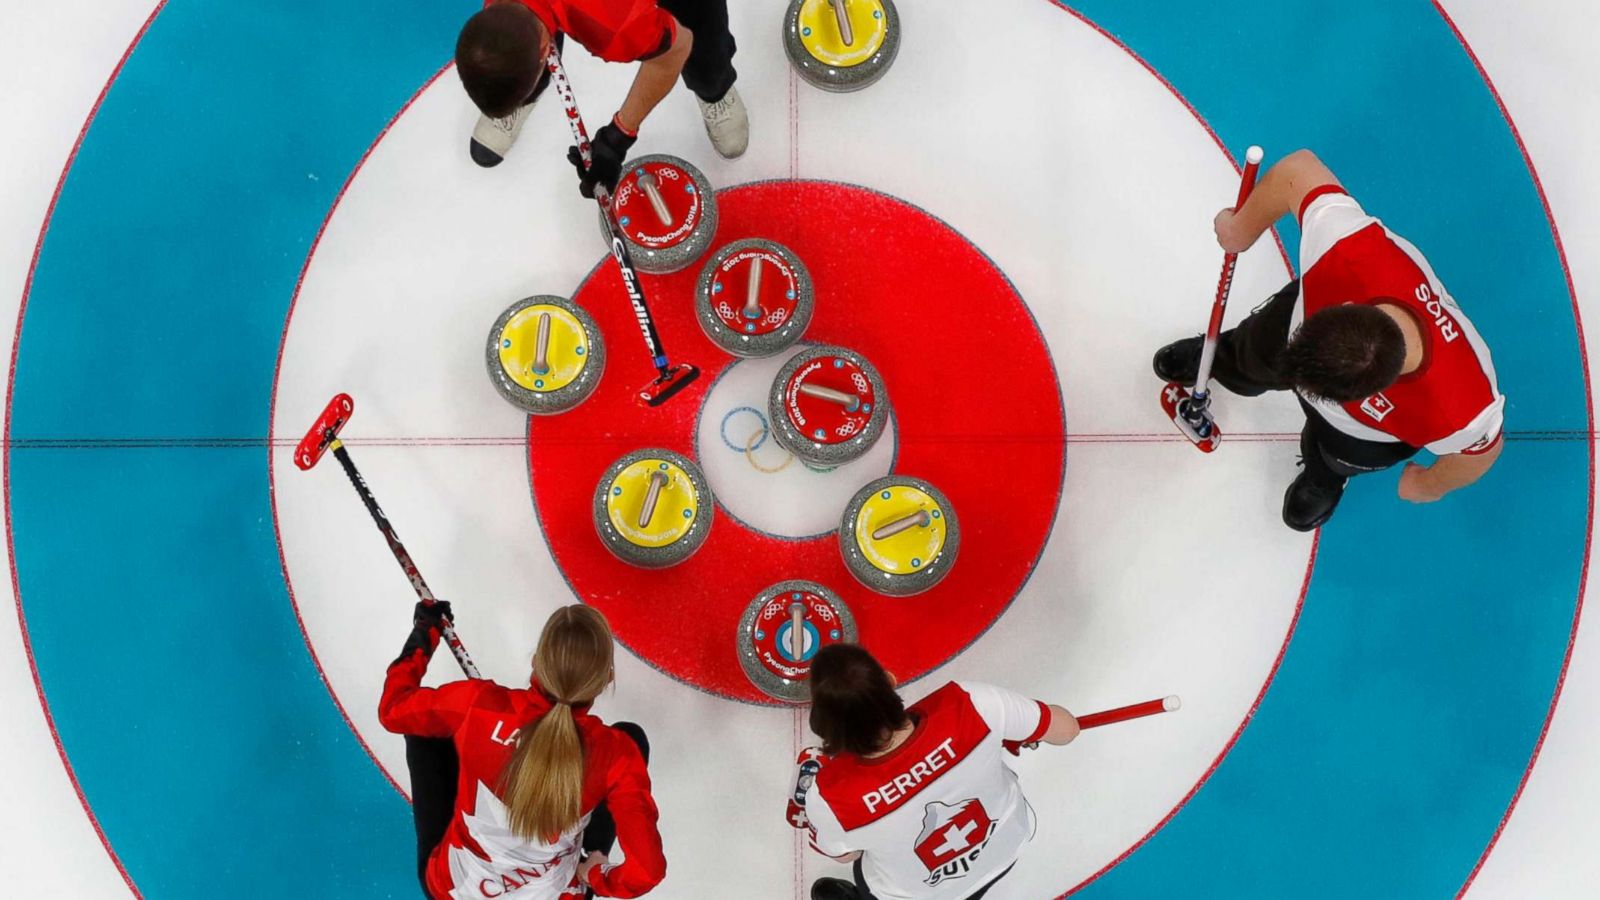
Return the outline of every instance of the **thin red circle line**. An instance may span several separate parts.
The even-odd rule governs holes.
[[[1147,841],[1162,827],[1197,793],[1240,737],[1249,720],[1270,686],[1289,644],[1302,609],[1311,574],[1315,564],[1317,541],[1314,539],[1302,587],[1289,628],[1266,681],[1251,708],[1250,712],[1203,777],[1166,817],[1142,839],[1114,861],[1099,872],[1070,890],[1069,894],[1079,890],[1130,855]],[[1191,114],[1216,144],[1236,170],[1240,169],[1237,161],[1218,135],[1190,102],[1166,79],[1145,60],[1114,36],[1075,10],[1063,5],[1060,7],[1106,38],[1138,62],[1170,92]],[[373,761],[396,788],[404,794],[392,777],[372,753],[357,731],[356,737]],[[1275,228],[1272,233],[1286,267],[1292,274],[1292,265],[1282,240]],[[798,129],[798,115],[791,104],[791,139],[795,146],[791,146],[792,153],[797,153],[798,148],[795,133]],[[298,283],[291,304],[289,314],[285,319],[284,338],[286,340],[290,319],[293,313],[294,303],[298,298],[300,286]],[[344,710],[331,686],[324,682],[343,716]],[[279,541],[280,561],[284,566],[286,585],[289,581],[286,564],[282,559],[281,536]],[[274,527],[275,535],[279,532],[274,494],[273,507]],[[314,242],[307,257],[306,268],[308,267],[316,249],[316,242]],[[278,375],[275,372],[273,396],[275,422],[275,406]],[[347,188],[361,167],[359,162],[356,170],[352,172],[345,185]],[[441,71],[434,76],[433,81],[450,68],[447,64]],[[1119,435],[1119,437],[1152,437],[1155,435]],[[302,623],[302,632],[310,649],[309,636],[305,634]],[[337,206],[337,200],[329,212],[330,219]],[[327,223],[325,219],[323,229],[319,229],[318,242]],[[279,362],[280,366],[283,346],[280,342]],[[291,603],[294,603],[292,585],[290,589]],[[272,470],[269,454],[269,478]],[[298,605],[296,605],[296,616],[299,620]],[[369,148],[368,155],[378,142],[374,141],[373,148]],[[312,654],[314,662],[316,658],[314,648]],[[1051,0],[1059,5],[1061,0]],[[341,199],[344,191],[342,187],[340,194]],[[378,140],[382,140],[383,134],[380,134]],[[366,156],[360,162],[365,163]],[[404,106],[400,112],[406,111]],[[305,274],[302,270],[302,280]],[[1239,439],[1245,435],[1238,435]],[[356,731],[352,725],[352,732]],[[389,130],[386,126],[385,133]],[[791,170],[795,165],[791,164]],[[320,662],[318,668],[320,673]],[[409,100],[406,106],[410,105]]]
[[[1239,740],[1274,681],[1292,639],[1304,606],[1320,542],[1320,528],[1314,538],[1301,588],[1290,623],[1278,652],[1257,696],[1238,727],[1201,777],[1184,797],[1148,832],[1119,856],[1056,898],[1060,900],[1083,889],[1129,857],[1165,827],[1210,779]],[[1107,39],[1141,65],[1181,103],[1209,135],[1236,170],[1242,171],[1237,161],[1211,125],[1182,93],[1147,61],[1121,40],[1077,10],[1066,5],[1065,0],[1051,0],[1059,7]],[[1293,266],[1281,237],[1275,227],[1271,231],[1289,275],[1293,277]]]
[[[1059,900],[1077,892],[1098,879],[1131,856],[1166,826],[1203,787],[1231,752],[1262,703],[1282,663],[1301,615],[1314,568],[1320,537],[1320,528],[1316,533],[1296,606],[1284,640],[1273,662],[1266,679],[1239,726],[1192,788],[1162,819],[1134,844],[1113,860],[1058,897]]]
[[[143,900],[143,896],[107,837],[83,790],[60,736],[40,677],[23,607],[16,557],[12,516],[9,445],[11,441],[12,409],[23,324],[44,242],[68,175],[75,162],[87,134],[111,88],[135,50],[166,5],[166,0],[159,0],[127,46],[102,87],[77,135],[57,181],[40,227],[26,276],[18,310],[8,374],[5,408],[4,436],[8,447],[0,464],[0,479],[3,483],[6,544],[16,614],[23,647],[42,713],[66,775],[81,806],[98,839],[133,896]]]
[[[1488,89],[1507,124],[1530,175],[1549,225],[1571,301],[1583,372],[1589,448],[1588,471],[1589,476],[1584,551],[1572,624],[1554,691],[1537,739],[1523,774],[1511,799],[1494,832],[1456,896],[1457,900],[1465,895],[1492,853],[1517,805],[1537,763],[1560,699],[1572,657],[1582,614],[1592,545],[1595,508],[1595,472],[1594,407],[1585,337],[1575,285],[1559,230],[1544,188],[1519,129],[1491,78],[1464,35],[1438,0],[1433,0],[1434,7],[1468,56]]]
[[[1585,546],[1573,622],[1551,703],[1530,759],[1516,790],[1491,839],[1455,898],[1462,898],[1491,854],[1516,806],[1536,764],[1564,686],[1581,618],[1592,544],[1595,503],[1595,433],[1593,399],[1585,339],[1575,285],[1556,221],[1531,156],[1511,115],[1487,71],[1458,27],[1437,0],[1432,4],[1473,63],[1493,97],[1512,134],[1530,174],[1551,229],[1571,301],[1579,344],[1588,424],[1585,434],[1590,450]],[[1058,900],[1078,891],[1127,858],[1165,826],[1211,776],[1250,722],[1248,717],[1195,788],[1165,818],[1126,853],[1061,896]],[[1061,0],[1051,1],[1107,38],[1137,60],[1192,112],[1226,154],[1228,149],[1197,110],[1165,78],[1128,46]],[[1287,636],[1262,692],[1263,698],[1273,679],[1294,632],[1309,587],[1310,568]],[[1287,265],[1290,261],[1281,239],[1274,228],[1274,236]],[[1314,566],[1316,546],[1311,557]]]
[[[400,107],[366,149],[345,180],[325,215],[311,244],[295,284],[281,334],[273,375],[269,412],[267,467],[274,539],[287,593],[295,619],[317,674],[350,732],[390,785],[409,802],[410,798],[402,786],[377,757],[353,721],[329,680],[305,625],[295,594],[284,551],[278,512],[272,437],[276,424],[276,406],[283,356],[295,307],[319,244],[346,193],[374,151],[398,121],[421,96],[453,66],[453,61],[441,67]]]
[[[1079,20],[1111,42],[1138,63],[1184,106],[1212,139],[1237,172],[1242,173],[1242,167],[1218,134],[1190,101],[1163,75],[1151,64],[1120,39],[1077,10],[1067,5],[1067,0],[1048,0],[1052,3]],[[1269,229],[1287,268],[1293,273],[1292,263],[1278,229],[1274,226]]]
[[[1586,437],[1590,446],[1588,510],[1584,557],[1573,624],[1549,710],[1527,767],[1515,793],[1494,834],[1458,894],[1458,898],[1466,893],[1497,843],[1521,796],[1540,754],[1564,686],[1581,618],[1593,532],[1595,462],[1593,401],[1585,339],[1575,286],[1560,233],[1541,180],[1515,122],[1488,73],[1460,30],[1438,1],[1434,0],[1434,6],[1470,58],[1488,88],[1509,127],[1527,166],[1549,223],[1571,299],[1579,341],[1589,428]],[[16,612],[25,653],[43,714],[66,773],[89,821],[124,881],[136,897],[142,896],[107,839],[83,792],[57,731],[39,676],[23,610],[14,547],[14,532],[11,519],[9,452],[3,462],[6,537]],[[25,281],[15,329],[16,336],[10,361],[6,403],[5,440],[10,444],[12,404],[23,320],[46,233],[65,181],[89,128],[112,85],[135,49],[166,4],[166,0],[160,0],[127,47],[96,99],[80,131],[59,177],[40,230]],[[342,187],[319,231],[297,282],[283,333],[286,339],[289,319],[314,252],[339,201],[376,145],[418,96],[448,69],[446,64],[405,104],[368,149]],[[1109,39],[1139,62],[1191,111],[1231,161],[1232,156],[1220,139],[1189,102],[1145,60],[1108,32],[1070,7],[1061,7]],[[279,538],[279,554],[295,615],[319,673],[335,704],[365,751],[371,756],[371,751],[353,725],[337,696],[328,684],[295,603]],[[1068,893],[1075,892],[1124,859],[1165,824],[1204,783],[1204,779],[1152,832],[1122,856]],[[1218,758],[1218,764],[1244,730],[1242,726]],[[1274,238],[1287,263],[1288,257],[1281,238],[1274,229]],[[1287,638],[1272,669],[1273,676],[1288,644]],[[1291,637],[1300,612],[1298,603],[1289,632]],[[277,375],[275,370],[272,403],[275,416]],[[275,493],[273,499],[274,532],[278,534]],[[404,795],[389,773],[379,764],[386,778]],[[280,340],[278,364],[281,365],[283,344]],[[272,466],[269,453],[269,484],[272,478]],[[1259,695],[1251,710],[1252,716],[1260,700]],[[792,132],[797,123],[797,116],[792,116]],[[1307,586],[1312,567],[1308,565],[1306,580]],[[1305,589],[1303,585],[1301,600],[1303,605]],[[1261,696],[1271,682],[1271,674]],[[1315,543],[1312,555],[1312,565],[1315,559]]]

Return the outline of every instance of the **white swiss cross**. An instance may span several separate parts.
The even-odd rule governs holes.
[[[1393,402],[1380,392],[1366,399],[1361,406],[1362,411],[1375,420],[1380,422],[1395,409]]]
[[[966,849],[971,844],[970,835],[978,829],[978,823],[969,821],[964,825],[953,824],[944,832],[944,843],[932,852],[941,857],[948,853],[958,852]]]

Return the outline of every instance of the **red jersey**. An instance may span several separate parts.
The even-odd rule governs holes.
[[[657,6],[656,0],[517,0],[536,14],[551,34],[567,34],[597,57],[610,62],[633,62],[653,57],[665,51],[676,39],[677,23],[674,17]],[[485,0],[486,8],[497,0]]]
[[[624,862],[591,869],[588,882],[598,896],[632,898],[646,893],[664,878],[666,869],[649,778],[641,752],[631,738],[589,714],[587,706],[573,709],[585,755],[581,821],[553,843],[529,842],[509,829],[507,808],[492,789],[511,755],[519,729],[530,726],[554,706],[533,683],[526,689],[510,689],[486,680],[459,681],[431,689],[419,686],[429,661],[420,650],[390,666],[379,706],[379,722],[392,732],[424,737],[452,737],[460,762],[455,813],[441,842],[429,860],[426,876],[428,891],[437,900],[551,900],[584,896],[575,879],[583,832],[595,807],[604,799],[615,821]]]
[[[1000,876],[1014,863],[1035,832],[1036,818],[1003,754],[1003,741],[1035,742],[1047,732],[1052,718],[1046,705],[1000,688],[971,682],[950,682],[908,709],[916,727],[908,739],[888,754],[868,759],[843,754],[825,762],[807,794],[806,807],[814,850],[836,857],[860,850],[863,877],[874,895],[883,900],[952,900],[967,897]]]
[[[1290,323],[1291,335],[1307,315],[1341,304],[1385,302],[1401,305],[1416,317],[1425,343],[1421,367],[1375,395],[1348,404],[1306,398],[1335,429],[1360,439],[1379,442],[1402,442],[1440,455],[1487,452],[1501,439],[1505,399],[1499,392],[1489,349],[1418,250],[1365,211],[1338,186],[1326,185],[1309,192],[1299,213],[1302,227],[1300,295]]]

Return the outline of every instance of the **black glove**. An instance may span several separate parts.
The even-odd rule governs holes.
[[[608,191],[614,190],[621,176],[623,162],[628,152],[637,140],[637,136],[628,136],[613,120],[598,131],[591,142],[591,165],[585,168],[578,146],[569,147],[568,158],[577,171],[580,179],[580,191],[584,197],[594,199],[596,184],[603,184]]]
[[[413,619],[413,629],[395,662],[402,662],[420,650],[429,660],[436,648],[445,623],[453,623],[453,615],[449,601],[436,601],[430,605],[418,602],[414,608]]]

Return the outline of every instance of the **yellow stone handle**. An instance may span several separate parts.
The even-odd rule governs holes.
[[[542,375],[549,373],[548,353],[551,334],[551,316],[548,312],[540,314],[537,331],[535,358],[531,367],[534,373]]]
[[[830,0],[838,22],[841,39],[846,46],[853,46],[853,30],[847,7],[847,0]]]
[[[661,491],[666,484],[668,479],[665,473],[658,471],[651,473],[651,482],[645,497],[637,523],[639,528],[644,528],[648,526],[655,512]]]
[[[915,527],[927,527],[931,522],[931,516],[927,510],[923,509],[918,510],[889,522],[874,530],[871,535],[873,540],[883,540]]]

